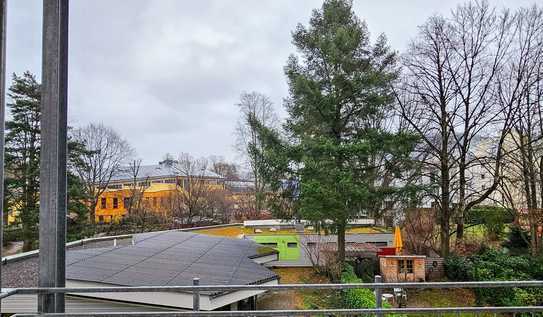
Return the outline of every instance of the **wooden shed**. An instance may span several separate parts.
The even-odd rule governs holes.
[[[425,262],[426,256],[416,255],[388,255],[379,257],[381,275],[384,282],[421,282],[425,281]]]

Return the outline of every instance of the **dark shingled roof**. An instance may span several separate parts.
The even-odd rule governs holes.
[[[200,285],[235,284],[256,284],[279,278],[274,272],[255,262],[251,258],[271,254],[269,248],[265,248],[248,239],[232,239],[178,231],[168,231],[138,234],[134,236],[134,246],[127,240],[119,241],[116,247],[112,246],[112,241],[94,242],[84,246],[67,249],[66,279],[126,286],[191,285],[193,277],[200,277]],[[38,257],[36,256],[4,264],[2,272],[2,287],[36,287],[38,283]]]
[[[136,235],[134,245],[70,251],[67,252],[67,279],[127,286],[164,285],[191,285],[194,277],[199,277],[201,285],[234,284],[255,284],[279,278],[274,272],[250,259],[258,254],[262,247],[251,240],[215,237],[187,232],[167,231],[168,232],[147,233]]]

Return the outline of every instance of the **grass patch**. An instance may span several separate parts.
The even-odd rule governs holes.
[[[428,289],[422,290],[412,289],[407,292],[407,307],[463,307],[476,306],[476,298],[472,289]],[[475,314],[461,313],[463,314],[443,314],[443,316],[463,316],[461,317],[475,316]],[[425,316],[421,314],[422,315],[411,315],[414,316]],[[485,314],[481,314],[481,316],[485,316]]]
[[[190,231],[192,232],[200,234],[204,234],[213,236],[217,236],[235,238],[239,238],[243,233],[242,227],[240,226],[227,226],[229,227],[225,227],[206,229],[202,229]]]

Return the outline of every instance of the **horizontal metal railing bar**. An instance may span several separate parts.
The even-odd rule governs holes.
[[[0,292],[0,299],[7,297],[8,297],[17,293],[17,289],[4,289],[6,288],[2,289],[2,292]]]
[[[496,288],[525,287],[543,287],[543,281],[535,280],[531,281],[492,281],[452,282],[419,282],[397,283],[363,283],[341,284],[290,284],[268,285],[221,285],[181,286],[125,286],[103,287],[77,287],[55,288],[35,287],[37,288],[19,288],[9,289],[9,291],[15,290],[16,294],[23,294],[27,295],[34,294],[59,293],[106,293],[129,292],[182,292],[205,291],[227,291],[250,290],[283,290],[306,289],[352,289],[359,288],[382,289],[398,288],[435,289],[468,288]]]
[[[130,316],[135,317],[166,317],[187,316],[202,317],[206,316],[210,317],[255,316],[308,316],[322,314],[331,314],[344,316],[366,314],[382,314],[386,316],[388,314],[424,314],[471,313],[475,314],[480,313],[490,313],[494,314],[505,313],[528,313],[543,312],[543,306],[518,306],[516,307],[454,307],[432,308],[398,308],[376,309],[332,309],[310,310],[270,310],[248,311],[204,311],[196,312],[192,311],[172,312],[156,312],[104,313],[62,313],[40,314],[17,314],[14,316],[21,317],[41,316],[48,317],[64,317],[68,316],[75,317],[104,317],[108,316],[117,317],[126,317]]]

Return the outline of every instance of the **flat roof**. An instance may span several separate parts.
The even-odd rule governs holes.
[[[267,226],[294,226],[298,224],[311,225],[311,223],[307,220],[297,220],[275,219],[268,219],[264,220],[247,220],[243,222],[243,227]],[[365,218],[359,219],[353,219],[348,222],[349,225],[375,225],[375,219]],[[328,222],[330,221],[325,221]]]

